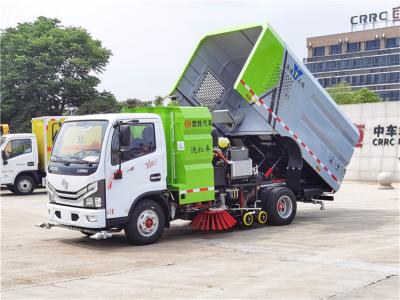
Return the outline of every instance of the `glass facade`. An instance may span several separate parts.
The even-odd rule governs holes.
[[[346,82],[353,86],[372,85],[382,84],[395,83],[400,83],[400,72],[394,72],[392,73],[388,73],[368,74],[360,75],[346,76],[342,76],[328,77],[319,79],[322,85],[328,87],[337,84],[341,82]]]
[[[325,54],[325,47],[317,47],[313,48],[313,56],[324,56]]]
[[[360,47],[361,43],[359,42],[351,42],[353,43],[348,43],[347,46],[347,52],[349,53],[353,52],[357,52],[360,51]]]
[[[391,91],[376,91],[376,92],[384,101],[399,100],[400,98],[400,91],[398,90],[395,90]]]
[[[330,45],[330,54],[341,54],[342,52],[342,46],[341,44],[337,44],[335,45]]]
[[[304,61],[307,67],[325,89],[345,81],[355,90],[365,87],[375,92],[385,101],[400,101],[400,36],[394,37],[387,34],[380,33],[369,34],[362,32],[357,32],[351,37],[350,33],[339,36],[341,41],[347,41],[336,44],[332,43],[332,38],[326,38],[327,44],[323,46],[324,37],[311,38],[319,41],[311,43],[317,45],[309,53],[309,57]],[[363,41],[362,35],[366,37]]]
[[[400,64],[400,54],[394,54],[390,55],[372,56],[366,57],[327,61],[311,63],[307,64],[308,69],[313,73],[320,72],[325,72],[343,70],[348,70],[366,68],[373,68],[389,66],[395,66]]]
[[[365,50],[376,50],[380,48],[380,40],[378,39],[374,39],[376,40],[370,40],[365,42]]]
[[[399,47],[400,45],[400,37],[397,37],[393,38],[388,38],[386,39],[385,48],[392,48]]]

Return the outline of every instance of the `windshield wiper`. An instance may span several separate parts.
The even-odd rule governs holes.
[[[86,164],[90,166],[98,162],[91,162],[78,157],[72,156],[71,157],[67,157],[73,159],[73,161],[68,161],[69,163]]]
[[[94,164],[98,164],[98,162],[91,162],[75,156],[63,157],[55,156],[51,156],[50,160],[53,162],[59,162],[68,165],[72,163],[75,164],[79,164],[92,166]]]
[[[50,159],[50,161],[55,162],[67,163],[69,162],[65,159],[61,157],[57,156],[51,156]]]

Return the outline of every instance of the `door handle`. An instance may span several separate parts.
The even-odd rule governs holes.
[[[162,180],[161,179],[161,174],[159,173],[154,174],[150,175],[150,181],[154,182]]]
[[[29,162],[28,161],[27,166],[34,166],[34,162]]]

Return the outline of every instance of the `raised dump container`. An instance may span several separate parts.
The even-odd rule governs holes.
[[[207,35],[200,41],[171,94],[176,95],[181,105],[190,106],[206,106],[213,114],[214,122],[219,129],[227,136],[270,135],[277,135],[289,137],[298,143],[304,161],[334,190],[338,189],[343,178],[348,164],[359,136],[358,131],[300,60],[297,59],[271,27],[267,23],[235,28]]]
[[[213,147],[211,133],[212,128],[211,115],[207,108],[201,107],[174,107],[146,107],[130,109],[124,109],[123,112],[127,112],[154,113],[160,116],[163,124],[166,139],[167,167],[167,181],[168,189],[176,192],[179,198],[179,204],[187,204],[201,202],[215,199],[214,192],[214,170],[212,165],[213,153]],[[201,189],[201,193],[197,190]]]

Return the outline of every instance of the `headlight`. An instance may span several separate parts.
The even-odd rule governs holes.
[[[88,185],[87,189],[88,191],[89,192],[93,190],[97,190],[98,186],[98,182],[94,182],[94,183]]]
[[[47,191],[49,199],[50,204],[55,202],[55,191],[54,186],[53,188],[49,182],[47,182]]]
[[[54,197],[54,193],[53,193],[49,191],[48,192],[49,202],[52,203],[56,202],[55,201]]]
[[[99,181],[91,184],[87,186],[88,193],[90,193],[88,197],[85,198],[83,202],[84,206],[84,207],[93,208],[104,208],[105,206],[105,183],[104,179]]]
[[[100,197],[89,197],[85,199],[84,200],[84,206],[88,207],[92,207],[101,208],[102,206],[102,198]]]

